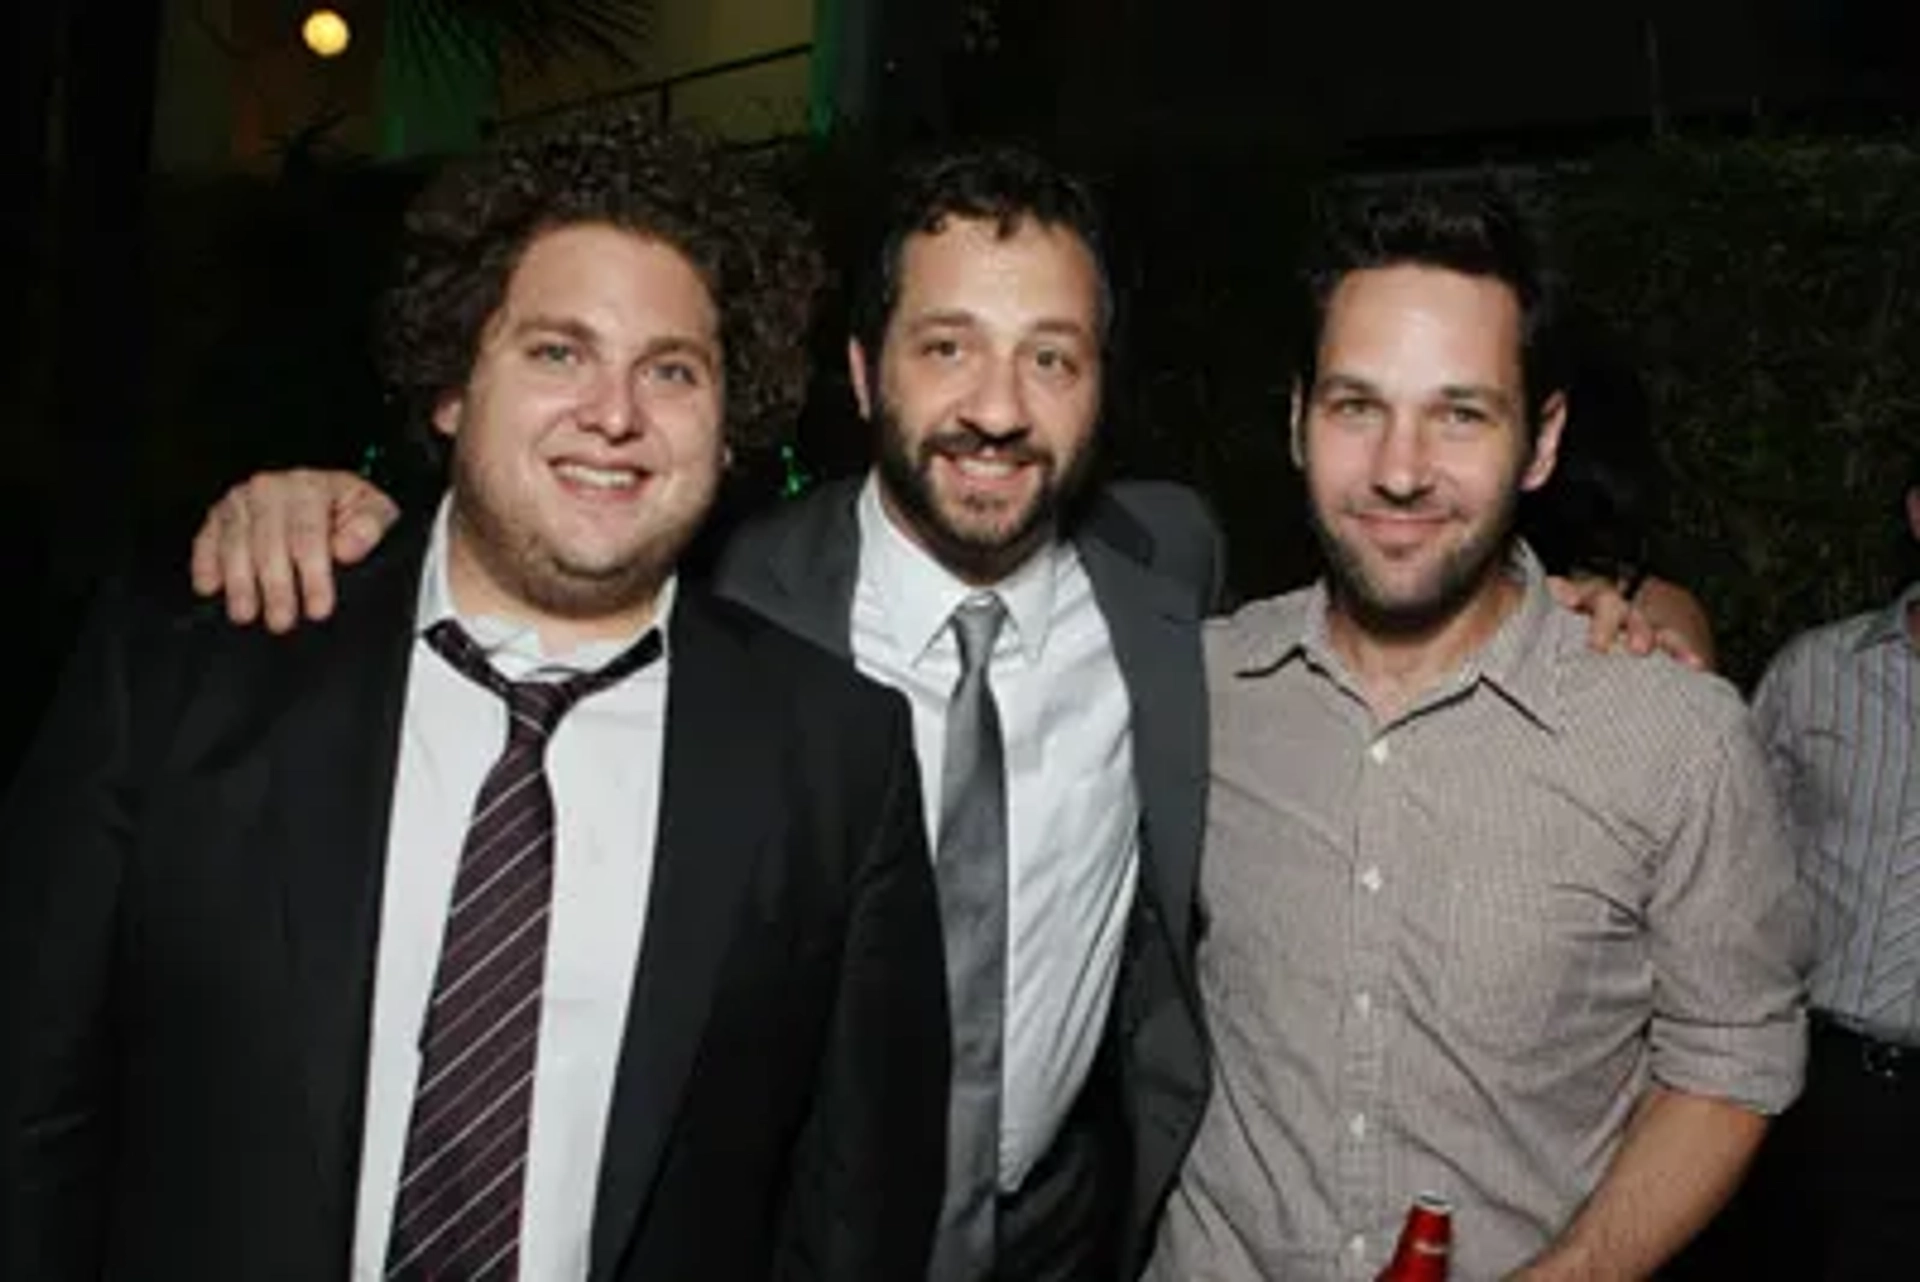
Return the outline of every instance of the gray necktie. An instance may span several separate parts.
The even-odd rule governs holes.
[[[1008,858],[1006,780],[1000,722],[989,679],[990,660],[1006,611],[998,597],[988,594],[965,601],[951,616],[962,667],[947,713],[936,873],[942,912],[953,1031],[952,1096],[950,1106],[948,1180],[940,1234],[934,1251],[933,1282],[971,1282],[991,1276],[997,1246],[996,1235],[1008,902]]]

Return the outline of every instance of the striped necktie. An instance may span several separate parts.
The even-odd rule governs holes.
[[[553,871],[554,807],[544,765],[546,746],[564,714],[579,700],[626,677],[659,657],[663,641],[653,629],[607,667],[560,682],[512,682],[499,675],[459,624],[446,619],[427,630],[427,642],[458,671],[505,699],[509,712],[507,745],[482,784],[462,850],[420,1043],[421,1057],[388,1248],[387,1278],[419,1282],[517,1277],[522,1201]]]

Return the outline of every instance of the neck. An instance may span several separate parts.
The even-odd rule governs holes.
[[[1456,611],[1424,628],[1400,634],[1364,624],[1347,606],[1337,588],[1331,592],[1328,625],[1329,643],[1349,669],[1377,722],[1390,722],[1428,692],[1448,680],[1487,643],[1521,599],[1523,587],[1497,568],[1477,592]]]
[[[582,646],[600,642],[624,641],[637,635],[653,622],[664,580],[655,581],[615,607],[584,609],[576,613],[528,600],[529,594],[512,591],[487,569],[472,547],[455,532],[447,544],[447,584],[455,611],[465,618],[489,617],[534,630],[545,655],[563,655]]]

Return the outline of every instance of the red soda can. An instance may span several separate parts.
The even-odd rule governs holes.
[[[1432,1193],[1421,1193],[1414,1201],[1407,1214],[1394,1256],[1384,1270],[1377,1275],[1376,1282],[1443,1282],[1447,1279],[1451,1234],[1451,1203]]]

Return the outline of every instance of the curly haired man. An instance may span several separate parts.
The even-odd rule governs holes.
[[[818,274],[798,225],[727,152],[625,118],[502,145],[433,185],[410,214],[408,254],[382,326],[387,375],[451,464],[446,498],[343,579],[334,620],[290,645],[131,581],[107,590],[6,811],[0,902],[0,1276],[25,1278],[366,1279],[906,1279],[924,1270],[942,1189],[948,1049],[940,929],[906,704],[819,649],[678,579],[676,559],[711,507],[730,444],[791,401],[804,371],[788,342]]]

